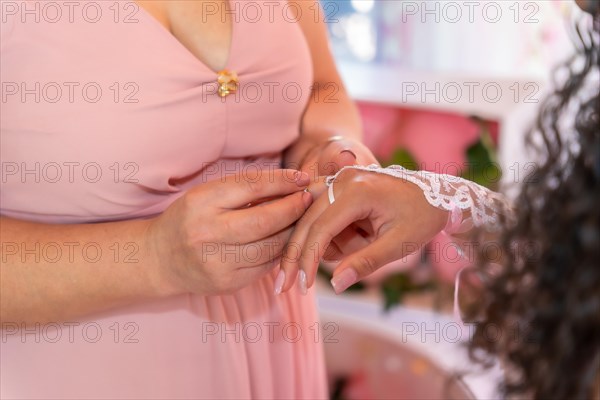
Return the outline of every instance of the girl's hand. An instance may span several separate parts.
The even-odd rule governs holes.
[[[297,223],[281,263],[282,285],[281,291],[289,290],[299,273],[299,285],[303,292],[313,285],[319,263],[327,252],[333,258],[341,258],[341,262],[334,271],[332,282],[335,291],[339,293],[384,265],[404,257],[429,241],[443,229],[448,219],[448,212],[433,207],[426,200],[421,189],[415,185],[397,178],[373,172],[348,169],[339,175],[334,184],[334,203],[330,205],[324,181],[308,188],[315,198],[314,203]],[[351,234],[357,228],[363,235]]]
[[[154,248],[159,267],[160,279],[167,283],[171,294],[190,292],[206,295],[221,294],[235,291],[260,278],[278,264],[285,245],[290,237],[292,226],[304,213],[312,201],[312,195],[302,190],[308,185],[310,180],[307,174],[291,170],[275,170],[261,173],[259,177],[249,177],[240,175],[230,176],[224,180],[214,181],[194,188],[172,204],[167,210],[150,224],[147,236],[150,245]]]

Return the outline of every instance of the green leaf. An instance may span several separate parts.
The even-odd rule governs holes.
[[[409,293],[418,293],[436,288],[433,282],[428,282],[421,284],[415,284],[409,274],[405,273],[397,273],[386,278],[382,283],[381,289],[384,299],[384,311],[388,311],[393,307],[402,303],[405,295]]]
[[[481,130],[479,139],[467,148],[466,155],[468,166],[461,176],[464,178],[486,187],[490,188],[494,188],[501,176],[501,171],[496,160],[495,148],[486,122],[476,119],[474,120],[479,123]]]
[[[382,286],[382,290],[384,298],[384,311],[387,312],[391,310],[395,306],[402,303],[404,293],[401,291],[391,287]]]

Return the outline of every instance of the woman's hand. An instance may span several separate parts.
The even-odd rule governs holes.
[[[68,321],[112,308],[189,292],[204,294],[224,293],[241,287],[261,277],[275,265],[291,232],[290,226],[304,213],[311,201],[311,194],[302,192],[310,180],[306,173],[294,176],[297,171],[286,170],[262,171],[262,176],[233,176],[196,187],[185,194],[160,215],[152,219],[146,219],[84,224],[42,224],[1,217],[2,257],[0,272],[0,322],[28,326],[60,321]],[[85,250],[90,244],[97,251],[90,257]],[[22,249],[31,249],[26,258]],[[45,256],[46,247],[52,250]]]
[[[414,184],[389,176],[372,172],[349,169],[339,175],[334,184],[334,203],[330,204],[323,181],[308,188],[315,198],[314,203],[298,222],[282,259],[281,266],[283,281],[281,291],[286,291],[291,287],[299,271],[299,285],[303,292],[313,285],[320,260],[328,253],[331,258],[342,258],[341,262],[334,271],[332,282],[335,291],[339,293],[387,263],[400,259],[415,251],[443,229],[448,220],[448,213],[432,206],[427,202],[421,189]],[[360,237],[351,233],[357,229],[363,233]]]
[[[228,293],[241,288],[261,277],[277,265],[291,233],[291,227],[304,213],[312,201],[312,196],[303,190],[310,182],[308,174],[290,170],[262,171],[258,178],[238,175],[228,177],[223,181],[214,181],[192,189],[174,203],[152,223],[149,229],[150,245],[154,247],[162,277],[170,286],[173,293],[192,292],[205,295]]]
[[[328,140],[315,145],[307,152],[302,161],[299,169],[309,173],[312,178],[334,174],[345,166],[379,164],[378,160],[364,144],[355,139],[338,136],[334,136]]]

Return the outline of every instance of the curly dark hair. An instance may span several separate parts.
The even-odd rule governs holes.
[[[599,61],[599,15],[597,7],[590,18],[575,23],[576,54],[557,70],[555,76],[568,76],[543,103],[534,128],[528,135],[528,143],[539,149],[545,160],[526,181],[515,203],[516,221],[504,230],[500,243],[505,256],[499,269],[482,262],[478,269],[484,281],[482,299],[477,310],[478,322],[470,348],[471,357],[482,363],[499,356],[507,372],[501,391],[506,398],[527,397],[539,399],[585,399],[598,396],[600,353],[600,128],[599,115],[600,103],[597,85]],[[490,341],[489,326],[505,334]],[[575,121],[566,120],[575,114]]]

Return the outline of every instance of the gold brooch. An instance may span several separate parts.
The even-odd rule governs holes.
[[[237,73],[235,71],[223,70],[218,73],[217,81],[219,85],[218,93],[220,97],[225,97],[228,95],[237,91],[239,84]]]

